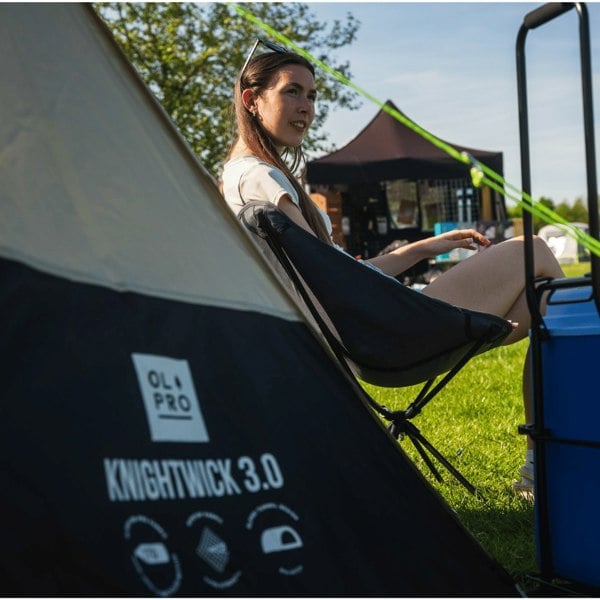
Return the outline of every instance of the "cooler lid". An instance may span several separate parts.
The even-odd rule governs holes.
[[[558,289],[553,291],[548,303],[544,323],[551,336],[581,336],[600,335],[600,318],[593,297],[593,290],[591,285],[574,288]]]

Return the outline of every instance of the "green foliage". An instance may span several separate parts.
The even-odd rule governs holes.
[[[489,553],[493,556],[517,579],[536,571],[533,503],[515,494],[511,486],[523,461],[526,446],[525,439],[517,433],[517,426],[525,421],[521,389],[521,375],[528,342],[524,340],[516,344],[495,349],[473,359],[413,421],[425,436],[481,492],[481,497],[474,497],[441,466],[443,483],[437,483],[409,440],[403,440],[400,445],[417,465],[419,469],[458,514],[459,519]],[[414,398],[419,387],[394,389],[380,388],[363,384],[369,393],[379,402],[395,410],[404,409]]]
[[[572,206],[568,207],[570,208],[568,214],[564,216],[571,222],[580,222],[587,223],[588,221],[589,215],[586,203],[580,198],[577,198]]]
[[[206,168],[217,176],[233,135],[230,108],[235,79],[256,37],[263,36],[263,32],[237,14],[232,7],[224,3],[96,3],[94,7],[107,24],[121,47],[172,119]],[[244,7],[262,20],[292,39],[307,51],[350,78],[349,65],[336,59],[333,52],[354,41],[359,24],[348,12],[343,20],[321,23],[311,14],[310,5],[295,3],[246,3]],[[319,106],[312,131],[304,146],[311,152],[327,152],[333,150],[320,128],[333,107],[359,108],[356,93],[335,80],[322,78],[318,83]]]
[[[539,200],[540,204],[544,205],[569,222],[579,222],[588,223],[588,211],[586,203],[581,198],[577,198],[572,205],[563,200],[559,205],[555,205],[553,199],[542,197]],[[510,218],[520,218],[523,214],[522,206],[518,205],[513,207],[508,208],[507,213]],[[533,219],[534,232],[538,232],[541,227],[548,224],[534,214]]]

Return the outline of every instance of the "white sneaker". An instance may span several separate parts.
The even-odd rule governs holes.
[[[534,466],[530,462],[521,467],[519,473],[521,477],[520,481],[514,480],[512,486],[513,490],[525,498],[533,500],[534,496]]]

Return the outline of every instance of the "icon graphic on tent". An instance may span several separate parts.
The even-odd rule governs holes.
[[[261,545],[262,551],[266,554],[291,550],[302,547],[303,543],[298,533],[291,526],[280,526],[267,529],[261,534]]]
[[[208,527],[204,527],[198,546],[196,550],[197,555],[216,571],[220,573],[224,572],[229,561],[229,553],[227,545],[217,534]]]
[[[142,543],[137,546],[134,553],[136,557],[146,564],[153,565],[166,564],[170,560],[168,552],[163,543]]]

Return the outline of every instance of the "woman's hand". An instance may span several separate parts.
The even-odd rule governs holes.
[[[396,276],[422,260],[431,258],[440,254],[444,254],[456,248],[477,249],[477,245],[485,247],[490,246],[490,241],[483,235],[472,229],[450,231],[437,236],[423,239],[400,247],[385,255],[375,257],[367,260],[380,268],[389,275]]]
[[[449,252],[457,248],[463,248],[471,250],[478,250],[477,246],[486,247],[490,245],[490,241],[480,233],[473,229],[463,229],[461,230],[454,230],[446,232],[434,237],[424,239],[417,242],[427,257],[432,257]]]

